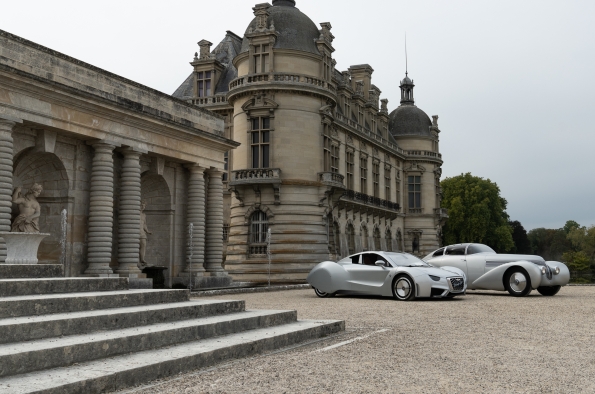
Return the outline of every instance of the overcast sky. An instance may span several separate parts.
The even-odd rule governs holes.
[[[384,0],[351,1],[297,0],[297,7],[316,23],[331,22],[338,70],[345,70],[351,65],[367,63],[374,67],[373,83],[381,89],[392,111],[400,102],[399,80],[405,73],[404,37],[407,33],[410,77],[414,78],[416,104],[430,115],[439,115],[444,176],[449,177],[469,172],[497,183],[508,202],[508,212],[512,220],[519,220],[527,230],[538,227],[559,228],[570,218],[584,225],[595,225],[595,154],[595,0],[418,0],[414,1]],[[190,62],[198,49],[197,42],[204,38],[217,44],[229,29],[241,37],[253,16],[254,0],[168,0],[104,0],[97,2],[66,0],[30,0],[26,1],[1,1],[0,29],[7,31],[164,92],[172,94],[191,72]]]

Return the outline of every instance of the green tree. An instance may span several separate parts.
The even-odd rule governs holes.
[[[573,250],[572,244],[568,238],[564,229],[552,229],[539,228],[529,231],[528,236],[534,254],[541,256],[546,260],[550,261],[551,260],[559,261],[564,253]]]
[[[443,230],[444,242],[448,244],[470,242],[485,243],[499,252],[507,252],[513,248],[512,228],[508,224],[509,218],[506,212],[507,201],[500,196],[500,190],[496,183],[467,173],[459,176],[444,179],[441,183],[443,195],[442,206],[449,210],[449,218]]]
[[[572,244],[576,248],[584,253],[592,263],[595,258],[595,226],[587,227],[582,226],[582,227],[573,228],[568,234],[568,239]]]
[[[590,264],[591,260],[584,252],[580,251],[577,252],[573,251],[568,251],[562,255],[562,259],[567,265],[570,271],[588,271],[590,268]]]
[[[532,251],[531,244],[527,235],[527,231],[525,229],[519,221],[512,221],[508,223],[512,229],[512,235],[514,246],[511,251],[515,253],[524,254],[529,254],[533,253]]]

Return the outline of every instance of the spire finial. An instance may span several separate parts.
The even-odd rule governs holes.
[[[408,62],[407,45],[407,35],[405,31],[405,47],[406,63],[406,76],[408,76]]]

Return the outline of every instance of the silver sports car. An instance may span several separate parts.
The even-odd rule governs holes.
[[[308,283],[312,286],[319,297],[329,297],[338,294],[352,293],[385,296],[391,296],[399,300],[407,301],[419,297],[450,298],[459,295],[464,295],[466,290],[466,279],[463,271],[455,267],[434,268],[413,255],[402,253],[376,252],[356,253],[337,262],[327,261],[320,263],[312,269],[307,278]]]
[[[568,284],[570,277],[569,271],[566,265],[560,262],[552,261],[545,261],[542,257],[533,255],[499,254],[489,247],[483,244],[468,243],[447,246],[439,249],[426,256],[423,260],[436,267],[453,266],[458,268],[465,272],[469,284],[468,288],[473,290],[480,289],[507,291],[514,296],[525,296],[535,289],[541,294],[547,296],[553,296],[560,290],[561,286]]]

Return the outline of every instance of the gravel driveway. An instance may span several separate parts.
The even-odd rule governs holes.
[[[565,287],[555,297],[542,297],[535,291],[525,298],[514,298],[500,292],[474,291],[464,297],[446,300],[399,302],[390,299],[340,296],[328,299],[317,298],[312,290],[304,290],[211,297],[215,299],[245,299],[248,309],[297,309],[299,319],[341,319],[346,321],[346,332],[332,338],[283,351],[235,361],[207,370],[177,377],[125,392],[146,393],[472,393],[478,392],[551,393],[595,392],[595,287]]]

